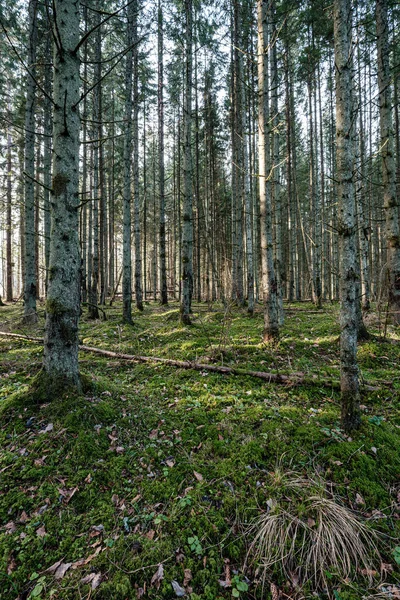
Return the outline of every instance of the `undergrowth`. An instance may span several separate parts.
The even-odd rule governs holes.
[[[235,365],[248,369],[303,372],[316,381],[312,387],[282,387],[244,376],[228,376],[176,369],[157,364],[133,364],[81,353],[81,369],[90,381],[84,396],[59,396],[50,402],[32,403],[31,384],[41,365],[42,348],[22,340],[1,338],[0,397],[0,599],[22,598],[89,599],[174,598],[185,593],[190,599],[270,598],[270,587],[262,589],[257,563],[243,569],[251,540],[247,533],[250,523],[270,510],[271,499],[293,497],[285,487],[285,472],[297,473],[300,483],[295,495],[299,517],[310,525],[306,499],[310,481],[322,481],[328,498],[334,498],[378,534],[381,562],[372,573],[354,572],[346,579],[333,572],[323,574],[326,587],[318,592],[321,599],[351,600],[398,591],[399,533],[399,378],[400,345],[393,331],[389,341],[375,339],[359,347],[360,370],[365,381],[390,381],[362,398],[363,427],[349,439],[339,427],[339,397],[335,391],[318,384],[321,377],[338,377],[338,345],[337,306],[328,306],[319,314],[307,314],[308,305],[291,305],[277,349],[261,345],[262,315],[251,317],[234,308],[229,315],[217,307],[212,313],[196,304],[193,327],[180,327],[177,305],[164,308],[148,304],[143,315],[134,315],[134,326],[122,324],[120,307],[107,309],[108,321],[81,321],[81,339],[85,344],[124,352]],[[276,564],[268,571],[268,580],[290,598],[315,598],[313,586],[303,588]],[[21,332],[18,318],[21,306],[1,308],[4,323],[0,329]],[[40,336],[44,320],[27,333]],[[276,464],[284,475],[277,479]]]

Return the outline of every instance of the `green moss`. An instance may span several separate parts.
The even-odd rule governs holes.
[[[365,379],[391,378],[395,386],[363,397],[363,425],[350,442],[339,428],[340,406],[337,392],[318,385],[321,375],[338,378],[337,308],[328,306],[318,315],[304,313],[305,304],[290,307],[280,343],[273,352],[260,344],[263,322],[260,311],[249,320],[245,310],[234,309],[229,316],[217,303],[210,314],[203,305],[194,305],[193,328],[179,327],[179,306],[164,308],[149,303],[134,330],[121,323],[121,306],[117,304],[109,312],[108,322],[81,322],[80,336],[86,344],[131,353],[227,364],[246,370],[302,371],[317,383],[306,388],[275,386],[247,376],[224,376],[177,369],[159,364],[134,364],[81,353],[83,389],[81,395],[67,390],[49,398],[47,389],[26,373],[26,362],[33,363],[32,376],[40,366],[41,348],[20,340],[0,340],[2,378],[1,382],[0,469],[3,484],[0,499],[0,571],[6,574],[12,558],[16,565],[0,587],[12,599],[29,589],[31,573],[43,571],[60,559],[69,562],[93,555],[98,541],[103,550],[84,567],[69,571],[60,582],[45,573],[46,598],[54,588],[59,600],[73,600],[90,592],[80,579],[92,570],[106,575],[92,598],[136,598],[137,588],[146,582],[148,599],[176,598],[170,581],[183,582],[183,569],[192,569],[192,599],[231,599],[231,590],[224,590],[217,581],[224,576],[224,559],[229,558],[232,569],[242,570],[247,548],[242,532],[276,494],[292,494],[284,482],[270,476],[278,464],[283,473],[291,469],[308,478],[317,477],[345,503],[370,515],[374,509],[384,514],[370,523],[393,538],[399,535],[399,522],[389,520],[399,471],[399,405],[396,361],[400,350],[393,344],[364,345],[359,352]],[[366,595],[362,581],[352,589],[341,584],[340,597],[354,600]],[[149,584],[161,560],[164,565],[164,578],[158,591]],[[203,551],[198,555],[191,549],[187,539],[197,535]],[[1,526],[13,521],[17,530],[9,535]],[[382,548],[384,561],[393,564],[390,548]],[[305,511],[301,488],[298,493],[298,512]],[[251,587],[252,598],[263,598],[261,588]],[[102,525],[102,534],[92,538],[93,527]],[[13,319],[21,308],[5,307]],[[365,505],[355,505],[356,494],[362,495]],[[47,534],[42,539],[36,531],[43,526]],[[176,550],[183,555],[182,562],[176,562]],[[68,501],[63,493],[75,491]],[[24,510],[29,521],[20,522]],[[275,581],[285,583],[277,571]],[[42,433],[50,422],[54,429]],[[246,572],[252,582],[255,573]],[[380,359],[369,357],[370,350]]]

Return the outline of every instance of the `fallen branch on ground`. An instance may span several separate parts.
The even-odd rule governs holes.
[[[157,363],[178,368],[217,373],[228,375],[239,375],[257,378],[272,383],[281,384],[289,386],[304,385],[316,385],[332,389],[340,389],[340,383],[338,380],[314,377],[306,377],[304,373],[300,372],[294,372],[289,375],[284,374],[249,370],[233,367],[206,364],[189,361],[175,360],[157,357],[125,354],[88,346],[80,344],[79,349],[85,352],[89,352],[113,359],[135,362],[150,363]],[[0,336],[21,339],[28,341],[43,344],[42,338],[31,337],[7,332],[0,332]],[[361,384],[364,391],[379,391],[380,386],[392,387],[392,382],[384,381],[374,381],[372,385]]]

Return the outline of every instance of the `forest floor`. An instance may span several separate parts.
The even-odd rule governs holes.
[[[280,344],[273,349],[260,343],[263,324],[261,309],[251,318],[242,310],[194,304],[193,326],[181,327],[177,303],[165,308],[153,303],[146,305],[144,314],[134,314],[134,326],[122,324],[120,304],[105,309],[109,320],[91,322],[82,317],[80,336],[84,344],[119,352],[201,362],[283,374],[302,372],[313,385],[276,385],[245,375],[226,375],[176,368],[161,364],[129,362],[81,352],[81,369],[91,380],[91,391],[80,397],[54,398],[51,403],[31,404],[28,386],[41,367],[41,345],[19,339],[0,337],[0,600],[41,598],[80,599],[186,598],[212,600],[228,598],[333,598],[337,600],[357,600],[363,598],[400,598],[400,333],[389,328],[384,340],[378,313],[368,316],[368,327],[375,338],[360,345],[358,355],[362,382],[372,382],[377,391],[362,391],[362,428],[349,438],[339,427],[340,406],[338,390],[322,384],[325,378],[339,380],[338,305],[327,304],[319,313],[308,303],[288,304]],[[263,590],[262,571],[245,559],[251,540],[248,523],[269,511],[273,502],[298,504],[298,519],[306,520],[310,529],[319,525],[304,509],[309,482],[328,498],[349,509],[377,533],[381,555],[368,570],[353,565],[352,576],[344,577],[324,565],[324,587],[319,590],[311,580],[300,590],[299,574],[285,575],[280,564],[268,570]],[[0,309],[0,330],[37,336],[43,335],[44,314],[33,329],[20,326],[22,307],[18,304]],[[288,479],[298,478],[299,486],[294,495]]]

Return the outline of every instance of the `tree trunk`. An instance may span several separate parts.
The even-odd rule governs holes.
[[[396,175],[394,157],[394,139],[392,116],[392,102],[391,77],[389,59],[388,26],[387,0],[376,0],[377,45],[378,57],[378,74],[379,96],[380,126],[383,185],[384,203],[386,218],[387,264],[387,276],[389,309],[395,324],[400,325],[400,244],[399,199],[396,194]]]
[[[340,259],[340,326],[341,330],[340,339],[341,393],[342,410],[341,417],[342,425],[347,432],[360,426],[359,389],[357,358],[357,314],[356,305],[358,301],[357,294],[357,258],[356,217],[353,168],[353,117],[352,94],[353,83],[352,78],[352,44],[351,40],[352,20],[350,0],[334,0],[334,32],[336,87],[336,131],[337,149],[336,176],[338,183],[338,199],[339,203],[338,224]]]
[[[139,183],[139,127],[138,123],[139,101],[138,76],[138,4],[137,0],[133,2],[134,7],[133,26],[134,56],[134,60],[133,99],[134,103],[133,110],[133,171],[134,205],[134,225],[135,247],[135,288],[136,306],[139,311],[143,311],[142,273],[141,242],[140,206]]]
[[[191,323],[190,315],[193,286],[193,217],[192,194],[192,156],[191,152],[192,92],[192,0],[185,0],[184,4],[185,10],[186,27],[185,40],[185,87],[184,110],[184,187],[182,237],[182,293],[180,310],[182,323],[188,325]]]
[[[161,0],[158,0],[158,143],[159,183],[159,194],[160,212],[159,219],[160,269],[160,279],[161,305],[168,305],[166,263],[166,230],[165,207],[165,179],[164,156],[164,125],[163,82],[163,15],[162,11]]]
[[[79,181],[79,144],[80,122],[78,110],[80,78],[79,57],[76,48],[79,41],[79,0],[55,0],[54,5],[55,36],[54,55],[54,97],[53,138],[54,157],[53,168],[53,185],[51,197],[51,238],[48,292],[46,307],[46,323],[44,343],[44,367],[47,396],[70,388],[80,391],[78,356],[78,325],[80,309],[80,253],[78,229]]]
[[[43,161],[44,173],[43,180],[44,184],[43,193],[44,223],[45,266],[45,288],[47,296],[48,280],[48,274],[50,259],[50,194],[49,190],[51,186],[52,141],[51,140],[52,130],[52,107],[50,99],[52,91],[52,71],[51,64],[46,63],[44,77],[44,88],[49,97],[45,97],[43,101],[44,103],[43,117],[45,138],[44,139],[44,152]],[[46,54],[50,57],[51,49],[51,33],[49,30],[46,42]]]
[[[132,1],[128,6],[127,11],[127,35],[126,42],[129,49],[126,56],[125,73],[125,117],[124,154],[123,158],[124,166],[123,201],[123,263],[122,272],[123,320],[128,323],[132,323],[132,259],[131,236],[131,162],[132,140],[132,86],[133,64],[133,23],[134,17],[135,5]]]
[[[37,18],[38,0],[29,0],[29,30],[28,65],[31,76],[27,76],[26,91],[25,120],[25,209],[24,213],[25,223],[25,259],[24,300],[24,323],[28,324],[37,322],[36,302],[37,294],[35,239],[35,191],[34,182],[35,172],[34,167],[35,157],[34,153],[35,147],[35,97],[36,85],[35,81],[36,71]]]
[[[132,1],[127,8],[127,29],[126,44],[129,49],[126,56],[125,71],[125,125],[124,148],[124,179],[123,202],[123,228],[122,267],[122,300],[123,306],[122,313],[122,317],[126,323],[132,323],[132,255],[131,232],[131,164],[132,142],[132,90],[133,56],[133,23],[135,6]]]
[[[6,298],[7,302],[12,302],[13,298],[13,271],[12,248],[12,157],[11,153],[12,141],[10,129],[8,127],[7,134],[7,189],[6,212],[6,268],[7,272],[6,279]]]
[[[268,24],[267,20],[268,0],[257,0],[258,34],[258,105],[259,165],[260,225],[262,279],[264,310],[264,329],[263,338],[265,342],[274,341],[279,337],[277,284],[275,275],[272,230],[272,204],[270,179],[271,175],[270,152],[270,129],[269,96],[268,49]]]

